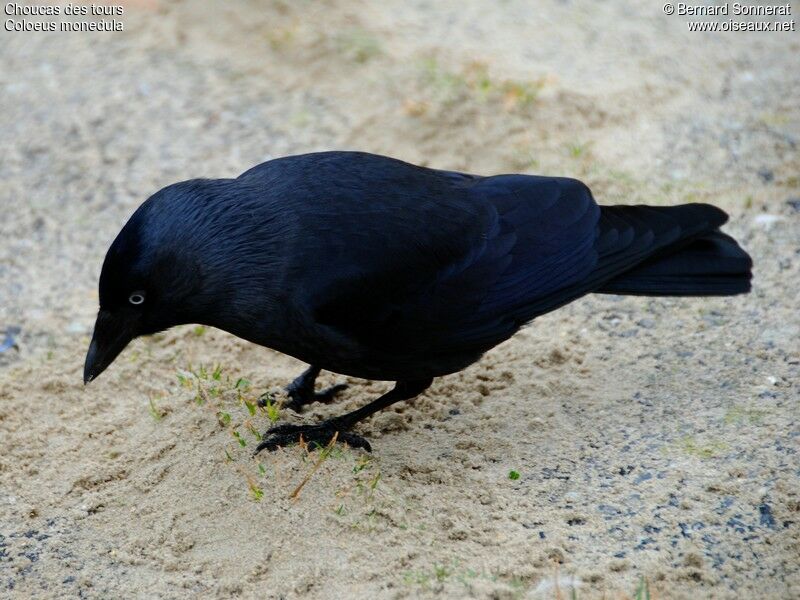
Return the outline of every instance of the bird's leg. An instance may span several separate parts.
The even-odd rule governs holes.
[[[321,370],[320,368],[312,365],[293,381],[285,388],[290,400],[286,407],[300,413],[305,405],[314,402],[321,402],[326,403],[332,401],[337,394],[348,387],[347,384],[336,384],[319,392],[315,392],[315,382]]]
[[[286,424],[273,427],[267,431],[264,438],[256,449],[255,454],[265,449],[272,451],[283,446],[299,442],[301,438],[313,448],[317,446],[322,447],[326,446],[338,431],[337,441],[345,443],[352,447],[360,447],[371,452],[371,446],[367,440],[349,431],[353,425],[365,418],[399,401],[412,399],[430,386],[432,378],[422,380],[408,381],[398,381],[393,389],[372,402],[354,411],[326,420],[314,425],[296,425]]]

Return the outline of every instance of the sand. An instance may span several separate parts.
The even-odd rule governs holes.
[[[684,19],[645,2],[382,2],[140,2],[126,6],[123,33],[0,33],[0,205],[0,329],[20,327],[14,346],[0,354],[0,596],[16,598],[559,598],[634,597],[645,581],[656,598],[800,597],[800,429],[798,404],[800,261],[800,43],[796,33],[688,33]],[[753,294],[725,299],[655,299],[590,296],[539,320],[466,371],[440,379],[415,402],[386,411],[360,426],[375,452],[334,449],[323,458],[294,447],[251,458],[258,434],[270,426],[268,411],[248,408],[263,390],[279,391],[304,365],[216,330],[185,327],[135,342],[100,379],[84,388],[82,365],[97,305],[97,279],[105,250],[134,208],[158,188],[183,178],[233,176],[270,157],[326,149],[362,149],[428,165],[483,173],[524,172],[576,176],[588,182],[600,203],[711,201],[732,214],[728,228],[752,254],[756,264]],[[315,405],[302,416],[281,410],[281,421],[312,421],[360,406],[390,386],[324,373],[322,383],[351,383],[336,405]]]

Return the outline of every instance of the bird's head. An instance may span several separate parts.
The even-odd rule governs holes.
[[[108,250],[103,264],[99,282],[99,310],[84,367],[84,384],[94,379],[106,369],[132,340],[139,336],[155,333],[176,325],[193,322],[192,307],[197,304],[193,301],[202,285],[202,275],[198,261],[194,261],[191,245],[186,243],[185,223],[177,223],[157,207],[157,203],[166,201],[155,196],[140,207],[121,231]]]

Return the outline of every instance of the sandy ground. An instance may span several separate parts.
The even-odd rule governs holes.
[[[800,430],[797,386],[800,367],[800,40],[797,33],[688,33],[684,17],[668,17],[652,2],[428,2],[151,2],[128,5],[124,33],[0,33],[0,328],[20,327],[15,346],[0,355],[0,596],[20,598],[218,597],[301,598],[568,598],[573,582],[579,598],[632,597],[645,580],[655,598],[800,598]],[[247,409],[262,390],[278,390],[304,366],[292,359],[212,330],[182,328],[135,342],[99,380],[84,389],[80,372],[97,304],[96,282],[105,250],[134,208],[159,187],[186,178],[232,176],[269,157],[332,148],[366,149],[433,166],[482,172],[539,172],[584,178],[601,203],[712,201],[733,215],[728,228],[752,254],[756,263],[753,294],[729,299],[649,299],[591,296],[545,317],[462,373],[443,378],[412,404],[387,411],[362,426],[376,451],[333,450],[322,462],[296,447],[252,459],[256,433],[270,426],[267,411]],[[389,385],[353,380],[339,403],[280,419],[313,420],[361,405]],[[346,380],[326,373],[323,383]]]

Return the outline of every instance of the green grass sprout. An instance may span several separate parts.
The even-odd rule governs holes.
[[[156,422],[160,421],[163,418],[164,414],[160,409],[158,409],[155,403],[155,400],[151,397],[149,400],[149,412]]]
[[[253,403],[247,400],[243,400],[244,403],[247,409],[250,416],[255,416],[256,412],[256,405]]]
[[[243,436],[236,430],[232,430],[232,435],[236,438],[239,443],[241,447],[246,447],[247,443]]]

